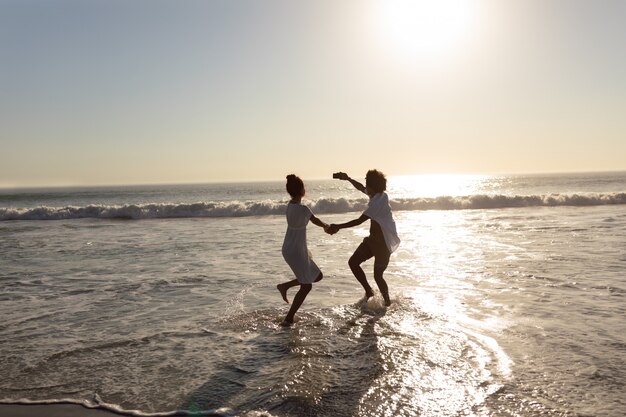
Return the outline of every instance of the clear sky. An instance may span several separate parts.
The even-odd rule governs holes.
[[[368,168],[378,168],[390,175],[422,173],[500,173],[626,170],[626,1],[620,0],[278,0],[72,0],[0,0],[0,187],[229,181],[281,179],[293,171],[306,179],[327,178],[337,169],[361,176]]]

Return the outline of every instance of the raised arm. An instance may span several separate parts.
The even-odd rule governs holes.
[[[349,181],[356,189],[366,194],[367,194],[365,186],[359,182],[349,177],[346,173],[342,172],[338,172],[338,173],[333,174],[333,178],[343,180]]]

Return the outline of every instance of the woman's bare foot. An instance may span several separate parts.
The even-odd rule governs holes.
[[[287,292],[288,288],[284,285],[286,284],[279,284],[278,283],[277,288],[281,295],[283,299],[286,303],[290,303],[289,302],[287,298]]]
[[[382,295],[384,300],[384,304],[387,308],[388,307],[391,305],[391,301],[389,295],[384,293]]]
[[[369,299],[373,297],[375,295],[374,294],[373,290],[369,289],[371,290],[366,290],[364,297],[363,297],[357,301],[356,305],[358,306],[362,306],[368,303]]]

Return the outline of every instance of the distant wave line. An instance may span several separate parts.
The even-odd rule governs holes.
[[[453,210],[486,209],[515,208],[544,206],[548,207],[563,206],[587,206],[610,205],[626,204],[626,193],[595,193],[591,194],[560,194],[538,195],[484,195],[486,194],[456,197],[445,196],[432,198],[404,199],[392,200],[390,204],[394,210]]]
[[[110,205],[89,205],[84,207],[68,206],[64,207],[0,208],[0,221],[15,220],[59,220],[89,218],[116,219],[151,219],[208,217],[212,218],[281,215],[285,213],[286,201],[262,201],[260,202],[202,202],[186,204],[154,204]],[[561,194],[539,195],[494,195],[446,196],[430,198],[414,198],[389,200],[394,211],[498,209],[506,208],[572,206],[580,207],[585,206],[611,205],[626,204],[626,193],[602,193],[598,194]],[[308,204],[315,213],[326,214],[345,213],[363,211],[367,205],[367,198],[350,200],[341,198],[312,201]]]

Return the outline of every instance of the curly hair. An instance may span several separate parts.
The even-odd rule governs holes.
[[[380,193],[386,191],[386,187],[387,179],[383,173],[375,169],[368,171],[366,175],[366,186],[373,190],[376,193]]]
[[[305,189],[303,181],[297,175],[291,174],[286,177],[287,181],[286,185],[286,189],[292,198],[304,197],[305,193]]]

